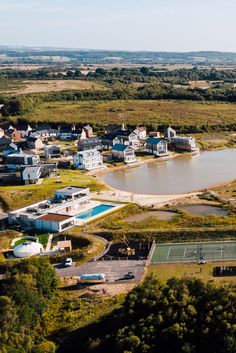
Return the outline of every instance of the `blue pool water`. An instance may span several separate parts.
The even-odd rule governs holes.
[[[115,206],[103,204],[101,204],[87,211],[76,216],[77,219],[87,219],[93,217],[111,209],[115,207]]]

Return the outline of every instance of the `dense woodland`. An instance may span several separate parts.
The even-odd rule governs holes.
[[[43,325],[43,316],[49,305],[53,295],[57,287],[57,279],[54,270],[46,259],[39,258],[18,262],[8,268],[5,279],[0,281],[0,353],[26,353],[30,352],[39,353],[51,353],[55,352],[56,347],[54,343],[46,340],[44,336],[46,331]]]
[[[231,288],[226,286],[218,286],[204,283],[196,279],[184,279],[180,280],[172,278],[164,285],[159,283],[155,277],[148,277],[141,285],[128,294],[121,308],[87,327],[71,333],[60,346],[59,353],[72,352],[116,353],[200,353],[204,352],[213,353],[234,353],[236,349],[235,323],[236,307],[235,294]]]
[[[47,259],[35,258],[11,264],[8,268],[5,279],[0,282],[0,353],[62,353],[67,352],[84,353],[88,352],[103,353],[117,352],[130,353],[201,353],[206,351],[210,353],[234,353],[236,349],[235,330],[236,300],[235,288],[226,285],[222,286],[203,282],[196,279],[171,279],[165,284],[161,284],[155,276],[148,276],[143,283],[131,291],[125,298],[119,297],[112,299],[100,299],[95,297],[87,300],[79,298],[61,294],[54,271]]]

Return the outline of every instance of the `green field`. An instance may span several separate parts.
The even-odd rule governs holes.
[[[92,124],[105,125],[111,123],[120,123],[124,122],[128,124],[152,124],[155,126],[158,124],[171,124],[177,126],[190,125],[194,126],[201,125],[227,125],[236,123],[236,104],[230,103],[203,102],[155,100],[117,100],[115,101],[105,101],[49,102],[43,103],[32,113],[27,116],[28,121],[41,122],[52,122],[83,123],[88,122]]]
[[[12,210],[20,208],[34,203],[45,199],[52,196],[55,190],[68,186],[85,186],[89,187],[91,191],[98,191],[105,187],[92,177],[87,175],[83,172],[76,170],[60,170],[60,176],[53,178],[45,178],[41,184],[24,185],[10,186],[0,186],[0,205],[6,210]]]

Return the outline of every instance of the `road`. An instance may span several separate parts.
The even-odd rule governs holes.
[[[106,275],[106,282],[113,282],[120,278],[125,274],[130,271],[135,274],[135,279],[128,281],[131,282],[139,282],[144,272],[144,269],[146,264],[146,260],[115,260],[113,261],[96,261],[87,263],[79,267],[74,266],[66,268],[62,265],[55,266],[56,272],[59,277],[68,277],[79,276],[83,274],[102,273]]]

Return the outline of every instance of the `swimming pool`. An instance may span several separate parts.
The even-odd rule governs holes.
[[[110,210],[116,206],[114,206],[105,204],[101,204],[91,209],[76,216],[75,218],[80,219],[85,219],[91,218],[98,215],[103,213],[109,210]]]

